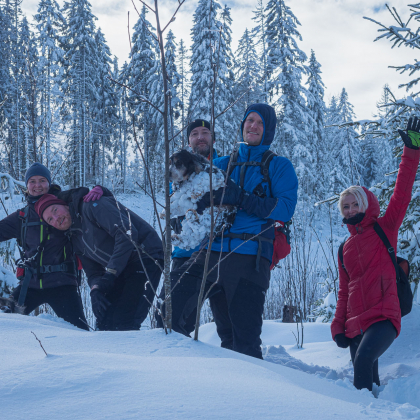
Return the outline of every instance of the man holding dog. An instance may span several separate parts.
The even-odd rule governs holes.
[[[276,155],[271,161],[269,167],[269,182],[265,182],[259,165],[265,152],[269,149],[274,138],[276,123],[275,111],[271,106],[264,104],[252,104],[246,111],[241,125],[243,142],[240,146],[236,164],[225,189],[214,191],[214,203],[220,205],[223,193],[223,204],[239,206],[234,224],[222,237],[215,237],[210,254],[209,273],[205,287],[206,292],[212,287],[209,296],[220,293],[225,296],[231,325],[233,341],[232,350],[262,359],[261,342],[262,319],[266,292],[269,286],[271,258],[273,254],[274,220],[288,221],[292,218],[297,200],[298,181],[290,160]],[[173,289],[172,300],[172,311],[173,329],[178,332],[189,335],[187,319],[196,309],[206,253],[202,252],[198,257],[195,252],[188,261],[171,273],[171,282],[175,285],[180,276],[191,266],[178,285]],[[214,164],[224,170],[228,170],[230,156],[215,159]],[[197,204],[198,213],[210,205],[210,195],[208,192]]]
[[[213,137],[210,124],[207,120],[201,119],[196,119],[189,124],[187,128],[187,134],[189,146],[193,152],[198,154],[210,160],[211,149],[214,145],[215,141]],[[221,346],[224,348],[232,349],[233,345],[232,328],[230,321],[226,299],[225,295],[221,292],[213,294],[209,299],[210,305],[216,325],[218,333],[221,339]],[[172,255],[172,271],[176,270],[189,260],[192,254],[199,250],[199,246],[195,249],[187,250],[175,246]],[[196,315],[196,310],[193,310],[186,320],[186,331],[191,332],[194,330]],[[174,231],[181,229],[182,218],[176,218],[171,220]],[[163,322],[160,315],[156,312],[157,326],[163,329]],[[218,158],[217,152],[213,147],[213,160]],[[165,294],[163,289],[160,295],[160,299],[164,299]],[[163,313],[164,307],[161,308]],[[205,253],[205,250],[201,253]]]
[[[35,210],[44,221],[60,231],[66,231],[76,254],[81,260],[91,291],[92,310],[97,320],[97,329],[110,331],[123,330],[138,330],[148,313],[160,280],[163,257],[162,242],[154,229],[136,214],[111,197],[102,196],[98,201],[84,202],[83,197],[88,190],[83,187],[54,196],[47,193],[39,199],[35,205]]]

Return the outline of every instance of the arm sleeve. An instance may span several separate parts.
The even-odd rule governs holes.
[[[390,230],[398,230],[402,223],[411,199],[412,188],[414,183],[419,162],[420,154],[420,150],[411,149],[404,146],[403,153],[395,186],[395,188],[384,216],[382,219],[385,227]]]
[[[253,194],[249,194],[243,205],[243,209],[250,215],[252,214],[260,218],[264,219],[268,218],[285,222],[289,221],[292,217],[296,206],[297,200],[298,180],[292,164],[288,159],[280,157],[275,157],[270,166],[270,172],[271,186],[273,197],[260,198]]]
[[[339,278],[339,284],[338,297],[335,315],[331,325],[331,332],[333,340],[337,334],[341,333],[345,333],[345,328],[347,309],[348,293],[348,289],[349,277],[347,272],[342,266],[342,265],[340,260],[338,256]]]
[[[18,212],[14,212],[2,220],[0,222],[0,242],[2,242],[11,239],[20,239],[20,222]]]
[[[82,263],[83,269],[85,272],[89,286],[90,287],[92,287],[96,282],[98,280],[105,274],[105,272],[104,268],[100,264],[95,261],[88,258],[84,255],[78,255]]]
[[[96,202],[84,203],[84,208],[87,207],[87,214],[91,222],[105,230],[114,240],[114,247],[113,252],[107,266],[110,270],[115,270],[117,276],[124,270],[131,255],[135,248],[129,237],[132,235],[135,228],[132,223],[130,227],[130,222],[126,208],[122,204],[118,203],[119,209],[114,198],[103,197]]]

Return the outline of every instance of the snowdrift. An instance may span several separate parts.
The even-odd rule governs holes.
[[[197,342],[176,333],[167,335],[161,330],[151,330],[127,332],[84,332],[52,316],[27,317],[14,314],[0,314],[0,378],[0,396],[1,418],[8,419],[158,419],[303,419],[383,419],[420,418],[420,408],[414,406],[418,400],[409,401],[399,401],[397,388],[408,381],[411,386],[419,386],[420,350],[416,349],[419,328],[416,324],[420,311],[417,306],[403,325],[403,333],[390,350],[381,367],[381,376],[388,375],[387,384],[377,400],[367,391],[358,391],[353,388],[342,367],[350,374],[348,353],[337,348],[330,340],[328,324],[305,324],[304,350],[297,350],[291,330],[296,326],[273,321],[265,323],[263,337],[267,361],[262,361],[219,348],[214,336],[214,325],[208,324],[201,329],[201,339],[213,343]],[[36,334],[48,354],[46,356],[31,331]],[[393,402],[386,396],[388,389],[394,394]],[[342,379],[334,377],[334,373],[342,375]],[[398,372],[406,375],[397,377]]]

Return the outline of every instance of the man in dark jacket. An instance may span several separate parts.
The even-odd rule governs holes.
[[[269,149],[274,138],[276,123],[276,116],[273,108],[265,104],[253,104],[246,110],[241,128],[243,142],[240,146],[236,164],[224,192],[223,204],[239,206],[234,224],[222,237],[215,238],[210,254],[209,273],[205,287],[205,293],[212,287],[209,295],[220,292],[226,296],[233,337],[233,350],[262,359],[261,340],[262,318],[266,292],[269,286],[271,261],[273,253],[274,221],[279,220],[285,222],[291,220],[297,201],[298,180],[291,162],[284,157],[276,156],[272,159],[269,168],[269,178],[271,182],[263,182],[263,176],[259,165],[265,152]],[[190,332],[186,328],[186,320],[191,312],[195,310],[202,277],[205,255],[203,251],[199,256],[195,254],[181,267],[171,273],[171,281],[173,285],[172,304],[173,329],[186,335]],[[207,193],[197,204],[197,212],[210,206],[210,197]],[[228,170],[229,156],[214,160],[214,164],[224,170]],[[223,193],[222,189],[214,192],[214,202],[220,204]],[[191,263],[191,267],[177,285],[178,280]]]
[[[209,160],[212,146],[213,148],[213,160],[218,158],[217,152],[214,148],[215,139],[213,139],[210,122],[203,119],[196,119],[188,125],[187,129],[188,145],[193,152],[199,154]],[[216,325],[218,333],[221,339],[221,346],[224,348],[232,349],[233,345],[232,328],[228,312],[226,298],[223,293],[216,293],[209,298],[210,305]],[[199,246],[194,249],[186,250],[179,247],[174,247],[172,254],[172,271],[176,270],[184,264],[191,256],[195,252],[199,250]],[[191,332],[194,328],[196,317],[196,310],[194,310],[186,320],[186,330]],[[170,221],[180,230],[182,218],[178,217]],[[159,328],[163,328],[163,321],[160,315],[156,313],[157,325]],[[164,299],[164,288],[159,298]],[[163,304],[161,311],[164,313],[165,308]]]
[[[38,201],[35,208],[38,214],[50,225],[61,231],[67,231],[75,252],[81,260],[91,288],[92,309],[97,319],[97,330],[137,330],[146,317],[160,280],[163,255],[162,243],[155,230],[141,218],[111,197],[103,197],[95,202],[83,202],[82,198],[86,193],[86,188],[80,188],[58,196],[46,195]]]
[[[77,272],[77,267],[70,242],[63,232],[53,232],[40,218],[34,210],[34,204],[46,193],[57,195],[61,190],[59,186],[51,183],[51,173],[44,165],[36,162],[26,171],[25,177],[27,206],[11,214],[0,221],[0,242],[16,238],[21,249],[21,259],[18,264],[17,274],[20,284],[12,293],[13,300],[24,308],[23,313],[28,314],[43,304],[49,304],[57,316],[82,329],[88,330],[81,300],[78,293]]]

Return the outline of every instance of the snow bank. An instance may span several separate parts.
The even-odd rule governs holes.
[[[275,419],[282,418],[290,420],[306,418],[313,420],[340,419],[401,419],[403,413],[406,418],[418,418],[420,411],[408,404],[401,405],[388,401],[375,400],[371,394],[354,391],[348,379],[341,380],[343,387],[334,382],[284,366],[259,360],[193,340],[174,333],[167,335],[161,330],[122,332],[85,332],[49,316],[28,317],[12,314],[0,314],[0,328],[2,332],[0,343],[2,358],[0,365],[0,393],[2,418],[10,420],[26,418],[37,419],[166,419]],[[35,332],[48,354],[47,358],[31,331]]]

